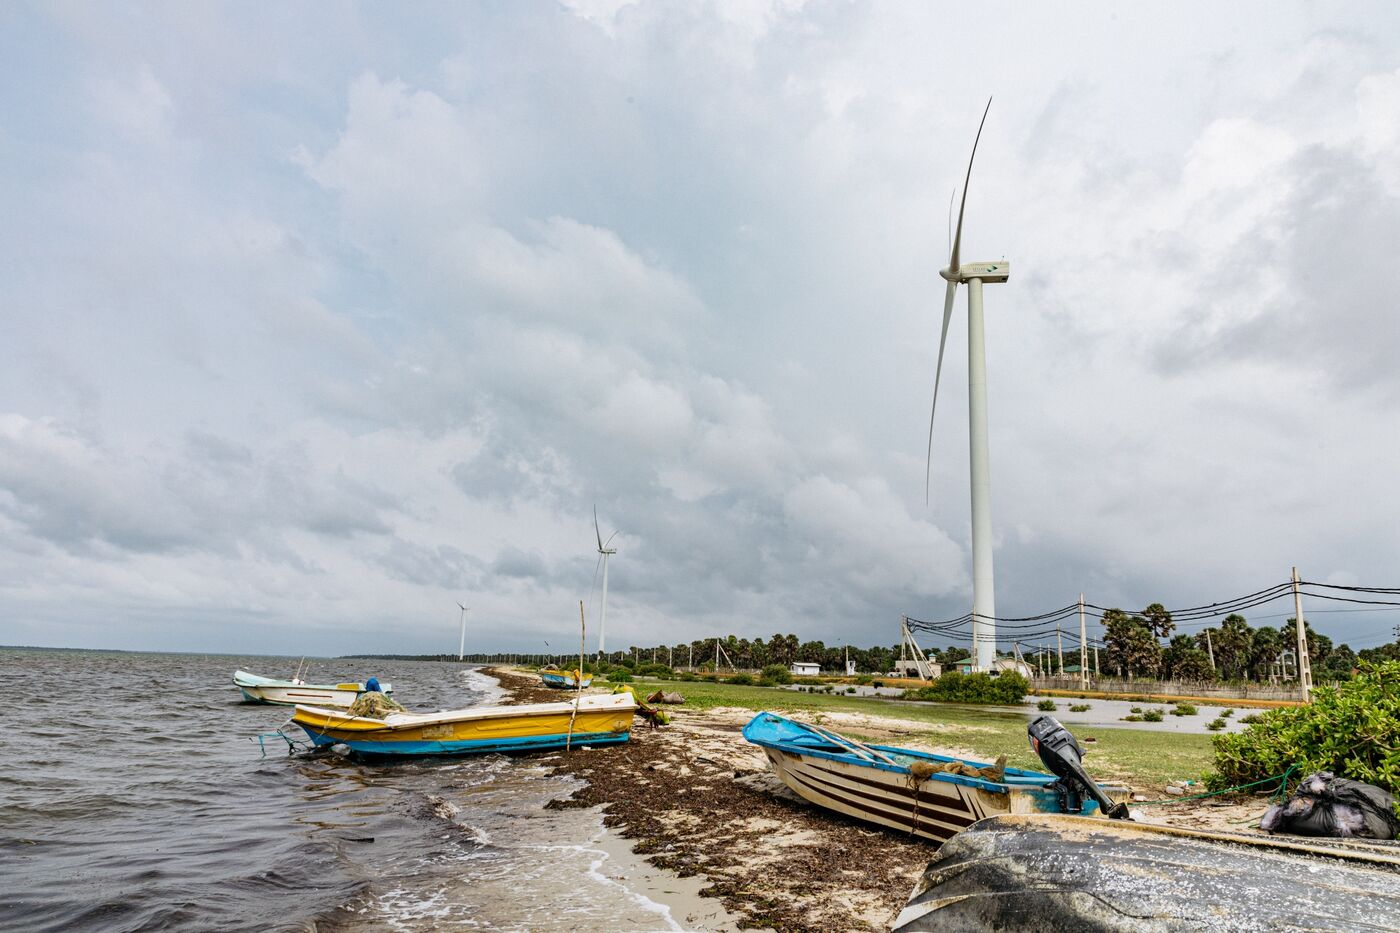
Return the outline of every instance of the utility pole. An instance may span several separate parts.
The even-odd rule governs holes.
[[[1088,683],[1085,608],[1084,596],[1082,592],[1079,597],[1079,629],[1080,651],[1080,681],[1081,689],[1087,689]]]
[[[1213,650],[1210,632],[1210,630],[1206,628],[1205,632],[1207,643],[1208,654],[1210,665],[1213,671],[1216,670],[1216,667],[1213,655]]]
[[[1062,679],[1064,675],[1063,653],[1063,649],[1061,627],[1057,623],[1057,638],[1058,674]]]
[[[668,646],[668,667],[674,668],[673,659],[673,648],[670,646]]]
[[[1312,685],[1311,671],[1306,639],[1306,626],[1302,609],[1300,585],[1301,581],[1297,569],[1292,567],[1292,584],[1295,606],[1295,618],[1297,630],[1297,671],[1303,702],[1309,702]]]
[[[1093,650],[1094,662],[1094,670],[1096,677],[1102,673],[1099,665],[1098,648],[1096,644]]]
[[[693,658],[693,641],[688,647],[688,669],[693,671],[694,667]]]

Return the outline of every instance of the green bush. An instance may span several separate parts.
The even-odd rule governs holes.
[[[1052,712],[1058,709],[1056,702],[1052,699],[1043,699],[1037,703],[1037,710],[1045,712]]]
[[[850,694],[854,694],[858,691],[856,686],[849,686],[845,688],[845,693]]]
[[[761,679],[770,682],[770,684],[791,684],[793,680],[790,670],[786,667],[780,664],[773,664],[763,667],[761,674]]]
[[[874,679],[873,675],[869,674],[860,674],[855,679],[855,683],[859,685],[866,686],[871,685]]]
[[[1235,713],[1234,709],[1225,709],[1220,715],[1221,718],[1230,718]]]
[[[1214,738],[1216,774],[1210,779],[1218,787],[1235,786],[1280,774],[1295,765],[1297,778],[1321,770],[1380,786],[1393,793],[1400,793],[1400,660],[1375,663],[1362,662],[1356,679],[1315,689],[1311,705],[1269,710],[1243,731]]]
[[[818,686],[822,685],[822,681],[818,678],[814,677],[795,677],[792,682],[799,684],[811,686]]]
[[[1240,718],[1239,722],[1246,724],[1254,724],[1262,721],[1260,714],[1254,713],[1250,713]]]
[[[626,683],[631,682],[635,679],[632,674],[626,670],[622,669],[618,669],[611,672],[607,675],[607,681],[614,683]]]
[[[1091,709],[1091,705],[1086,703],[1087,704],[1072,704],[1068,707],[1071,712],[1086,712]]]
[[[985,673],[977,673],[966,675],[956,671],[950,671],[940,676],[932,685],[918,690],[915,695],[916,699],[944,702],[985,703],[1012,705],[1023,701],[1029,685],[1025,678],[1015,673],[1008,672],[994,678]]]
[[[1186,703],[1179,703],[1169,712],[1175,716],[1189,716],[1198,714],[1198,709],[1193,705]]]
[[[655,677],[661,679],[668,679],[674,677],[674,672],[671,668],[664,664],[658,663],[649,663],[640,666],[636,670],[636,675]]]
[[[1142,714],[1142,720],[1148,722],[1163,722],[1164,711],[1158,708],[1146,709]]]
[[[750,675],[746,673],[741,672],[725,679],[726,683],[734,685],[751,686],[755,684],[754,678]]]
[[[1141,707],[1134,706],[1130,708],[1130,713],[1135,714],[1141,714],[1143,711]]]
[[[1143,721],[1143,716],[1139,714],[1130,714],[1120,718],[1122,721],[1135,722]]]
[[[1209,731],[1219,731],[1226,727],[1226,720],[1222,717],[1218,717],[1205,725]]]

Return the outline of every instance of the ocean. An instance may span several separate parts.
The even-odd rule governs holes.
[[[574,778],[550,775],[538,758],[493,755],[366,764],[335,755],[288,754],[287,744],[275,737],[256,740],[287,720],[289,708],[244,704],[230,678],[237,668],[272,677],[290,677],[298,658],[0,649],[0,673],[9,719],[0,743],[0,930],[48,931],[227,930],[367,931],[372,930],[681,930],[667,907],[648,897],[608,853],[597,812],[577,809],[546,810],[543,805],[576,789]],[[500,696],[494,680],[473,667],[451,663],[315,659],[306,678],[313,683],[378,678],[392,683],[399,702],[417,711],[490,703]]]

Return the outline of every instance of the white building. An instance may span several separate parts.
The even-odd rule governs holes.
[[[791,673],[796,676],[818,676],[820,673],[820,665],[816,663],[798,662],[794,662],[790,668]]]

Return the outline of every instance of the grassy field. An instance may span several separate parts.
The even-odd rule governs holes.
[[[1027,742],[1026,719],[1021,715],[953,704],[890,701],[871,698],[805,693],[775,688],[739,686],[702,681],[691,682],[659,681],[639,677],[634,686],[642,696],[659,687],[684,694],[687,710],[727,707],[797,713],[799,718],[814,718],[826,711],[852,712],[877,717],[890,717],[926,724],[926,731],[915,731],[911,737],[928,743],[969,749],[989,761],[1005,753],[1011,766],[1044,770]],[[1080,731],[1077,736],[1086,750],[1086,767],[1096,776],[1126,780],[1153,796],[1164,782],[1173,779],[1198,779],[1211,769],[1212,750],[1210,736],[1134,730],[1105,728]],[[875,738],[852,730],[854,738]],[[1082,741],[1090,736],[1098,740],[1091,744]],[[885,737],[884,744],[900,744]]]

